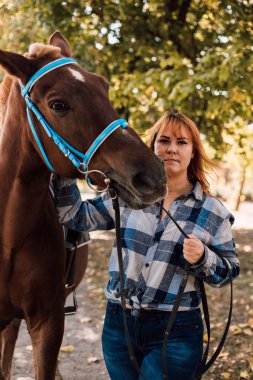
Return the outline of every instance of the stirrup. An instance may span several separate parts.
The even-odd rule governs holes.
[[[66,299],[64,308],[65,316],[77,314],[76,313],[78,309],[78,307],[75,290],[74,288],[73,292],[68,295]]]

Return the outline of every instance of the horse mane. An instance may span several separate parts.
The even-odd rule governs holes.
[[[12,76],[7,74],[4,78],[0,86],[0,110],[2,110],[7,101],[11,86],[13,78]]]
[[[46,45],[42,43],[34,43],[30,45],[28,52],[24,54],[25,57],[30,58],[39,58],[47,56],[53,58],[59,58],[59,54],[61,53],[61,49],[58,47],[50,45]]]
[[[25,57],[33,59],[35,58],[50,57],[54,59],[59,58],[59,55],[61,52],[60,48],[55,46],[50,45],[46,45],[42,43],[34,43],[30,45],[28,52],[24,54]],[[0,109],[1,113],[5,106],[8,98],[13,79],[13,76],[6,74],[0,86]]]

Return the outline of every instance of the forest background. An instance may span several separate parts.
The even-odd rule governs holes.
[[[224,200],[229,200],[232,208],[238,209],[241,200],[253,200],[253,125],[252,117],[253,103],[252,82],[253,60],[253,0],[216,1],[210,0],[92,0],[88,1],[76,0],[0,0],[0,48],[25,53],[32,42],[47,42],[49,37],[56,29],[60,30],[69,41],[74,57],[88,69],[104,75],[110,84],[110,97],[120,116],[126,118],[137,132],[141,133],[151,126],[167,108],[184,112],[197,123],[209,154],[221,163],[224,170],[213,186],[216,194],[222,196]]]
[[[253,324],[252,268],[253,264],[252,252],[253,246],[252,232],[253,220],[253,101],[252,84],[253,62],[253,0],[89,0],[0,0],[0,48],[24,54],[33,42],[47,42],[54,30],[60,30],[68,40],[74,56],[80,64],[90,70],[101,74],[109,81],[111,101],[121,117],[126,118],[134,129],[140,134],[153,125],[166,109],[180,110],[194,120],[198,126],[207,152],[222,168],[218,175],[211,178],[213,193],[221,197],[232,210],[242,209],[238,219],[244,222],[234,232],[241,263],[241,274],[236,283],[234,307],[234,318],[226,348],[205,379],[250,379],[253,375],[253,355],[252,348]],[[91,296],[86,313],[92,308],[92,297],[100,297],[102,308],[95,312],[102,325],[103,305],[103,288],[107,275],[107,264],[104,260],[105,255],[109,256],[109,249],[104,242],[95,240],[90,249],[96,252],[90,259],[90,264],[84,280]],[[214,343],[218,342],[227,313],[228,288],[220,293],[207,289],[211,300],[211,320],[214,333]],[[96,360],[85,369],[91,380],[97,380]],[[77,356],[76,362],[80,367],[91,346],[86,346],[82,360]],[[23,361],[16,370],[19,376],[24,367]],[[69,371],[73,379],[73,367],[68,367]],[[5,73],[0,70],[0,83]],[[80,347],[84,347],[84,343],[79,336]],[[81,327],[72,322],[79,331]],[[73,334],[69,333],[69,337],[73,340]],[[21,339],[22,353],[24,347]]]

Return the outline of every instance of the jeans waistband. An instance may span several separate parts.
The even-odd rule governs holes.
[[[156,317],[160,316],[163,317],[167,315],[168,317],[171,313],[171,311],[155,309],[145,308],[137,309],[129,307],[125,309],[126,316],[127,315],[132,316],[138,318],[145,318]],[[107,306],[111,311],[118,312],[124,312],[120,303],[116,303],[109,300],[108,302],[108,306]],[[178,316],[183,315],[185,315],[186,312],[192,314],[200,313],[200,308],[193,310],[182,311],[178,311],[177,314]]]

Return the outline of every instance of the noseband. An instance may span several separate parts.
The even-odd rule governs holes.
[[[77,64],[76,60],[72,58],[62,58],[49,63],[44,66],[35,73],[29,80],[24,87],[21,83],[21,93],[25,100],[27,116],[30,127],[34,137],[46,164],[51,171],[56,172],[49,160],[37,133],[31,117],[30,110],[31,110],[47,134],[49,138],[52,138],[54,142],[61,151],[81,173],[88,175],[88,164],[95,153],[100,146],[114,131],[120,127],[124,129],[129,125],[125,119],[118,119],[109,124],[93,142],[85,154],[84,154],[73,147],[58,134],[54,130],[49,124],[32,101],[30,95],[31,90],[35,83],[42,77],[53,70],[69,64]],[[103,174],[100,170],[99,173]]]

